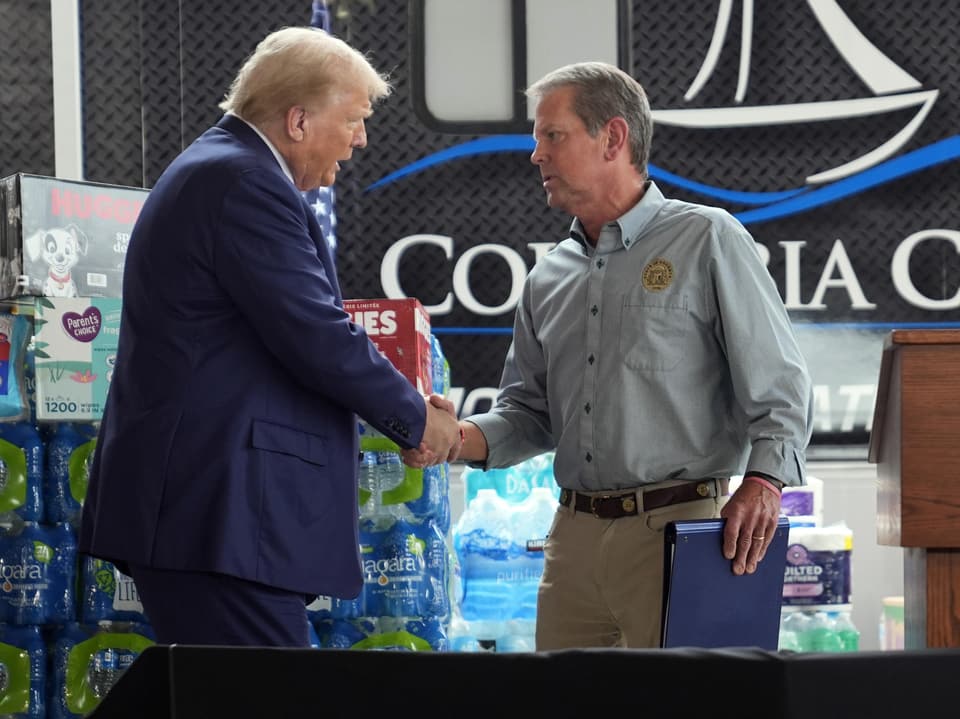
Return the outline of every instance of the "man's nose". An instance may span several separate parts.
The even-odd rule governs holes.
[[[355,147],[362,148],[366,146],[367,142],[367,136],[365,126],[365,124],[361,122],[360,126],[355,134],[353,146]]]

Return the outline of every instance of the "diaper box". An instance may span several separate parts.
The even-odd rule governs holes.
[[[0,179],[0,299],[26,295],[56,297],[121,297],[122,274],[130,233],[149,191],[145,189],[70,180],[20,173]]]
[[[415,298],[397,299],[344,299],[344,308],[356,324],[363,327],[380,352],[423,394],[429,394],[432,390],[431,328],[429,315],[421,303]]]
[[[52,298],[42,297],[35,300],[34,315],[34,359],[36,418],[40,421],[97,421],[101,419],[116,358],[122,302],[119,298]]]

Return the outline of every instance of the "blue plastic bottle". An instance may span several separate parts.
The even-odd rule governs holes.
[[[97,436],[96,426],[91,423],[62,422],[55,425],[46,443],[45,462],[44,503],[47,522],[52,524],[63,522],[77,524],[89,481],[90,464],[96,444]]]
[[[89,715],[141,652],[156,642],[153,630],[149,625],[132,622],[106,622],[90,625],[71,622],[51,628],[48,646],[49,661],[47,719],[74,719]]]
[[[80,559],[80,571],[78,616],[81,622],[93,624],[103,620],[147,622],[135,583],[132,578],[122,573],[110,562],[84,555]]]
[[[860,633],[853,622],[852,617],[850,612],[845,610],[832,613],[834,626],[834,630],[840,640],[840,651],[847,652],[859,651],[859,645]]]
[[[534,487],[526,499],[518,505],[515,515],[514,535],[517,546],[517,557],[510,562],[514,565],[512,576],[514,583],[514,611],[511,618],[520,619],[534,619],[536,615],[536,606],[540,579],[543,573],[543,545],[554,518],[558,503],[550,487]]]
[[[37,625],[61,623],[74,620],[76,615],[75,596],[77,554],[76,536],[66,525],[46,526],[31,522],[21,522],[0,530],[0,563],[4,570],[4,587],[0,597],[0,621],[17,625]]]
[[[13,423],[0,423],[0,515],[12,512],[25,521],[40,522],[44,518],[43,495],[44,471],[44,451],[42,439],[36,427],[27,420]]]
[[[46,645],[40,626],[17,626],[0,623],[0,662],[7,674],[3,691],[0,691],[0,715],[21,717],[25,719],[46,719],[46,674],[47,660]],[[28,654],[27,661],[21,656],[24,650]]]
[[[463,589],[460,611],[464,619],[472,622],[477,620],[500,622],[510,618],[514,610],[513,588],[506,578],[509,574],[509,561],[513,542],[510,529],[511,507],[494,489],[483,488],[478,490],[476,497],[468,504],[454,532],[454,546],[461,566]]]
[[[364,519],[372,518],[379,513],[379,493],[377,464],[378,460],[376,451],[364,451],[361,456],[358,475],[359,493],[360,517]]]
[[[443,502],[447,494],[449,463],[442,463],[424,468],[422,491],[419,497],[405,503],[413,521],[424,522],[430,520],[442,520],[444,511]]]
[[[400,506],[393,502],[388,501],[390,491],[400,486],[404,481],[404,467],[399,453],[392,451],[382,451],[377,453],[377,469],[380,498],[380,503],[386,512],[393,516],[401,516]]]

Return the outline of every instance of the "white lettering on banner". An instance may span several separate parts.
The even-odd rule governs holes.
[[[487,243],[472,247],[464,253],[454,266],[453,281],[454,292],[465,308],[477,315],[497,315],[514,310],[521,296],[523,283],[528,270],[521,256],[513,249],[504,245]],[[469,281],[470,265],[477,256],[487,253],[498,255],[505,260],[510,271],[510,292],[506,300],[497,307],[489,307],[477,301],[471,290]]]
[[[801,249],[808,244],[804,241],[779,242],[778,245],[784,248],[785,272],[785,282],[784,303],[788,310],[810,309],[815,310],[824,310],[828,307],[823,301],[826,290],[830,288],[842,288],[846,290],[852,309],[875,309],[876,305],[867,300],[843,244],[841,240],[836,239],[821,275],[813,297],[809,303],[804,304],[800,296],[801,278]],[[758,245],[765,262],[769,264],[769,251],[762,245]],[[833,279],[834,270],[839,271],[841,278]]]
[[[902,298],[912,305],[926,309],[937,310],[950,310],[960,307],[960,289],[951,297],[944,299],[934,299],[927,297],[918,291],[911,280],[909,270],[910,256],[914,248],[922,242],[931,239],[950,241],[960,255],[960,232],[946,229],[932,229],[914,233],[905,239],[895,250],[891,264],[891,277],[895,288]]]
[[[476,315],[485,316],[501,315],[513,312],[518,302],[527,272],[527,266],[518,251],[506,245],[487,243],[469,248],[454,264],[452,276],[452,293],[447,293],[440,304],[424,306],[430,317],[451,314],[454,295],[461,305]],[[399,268],[404,255],[412,247],[419,245],[435,246],[443,250],[445,258],[449,261],[453,256],[453,239],[447,236],[432,234],[418,234],[405,237],[388,247],[381,265],[380,278],[385,297],[395,299],[409,297],[400,285]],[[470,287],[470,268],[474,260],[482,254],[493,254],[504,259],[509,270],[510,286],[507,298],[500,305],[488,306],[478,301]],[[531,242],[526,245],[533,253],[533,263],[537,261],[556,244],[551,242]]]
[[[837,287],[846,289],[851,300],[851,309],[875,309],[876,305],[868,301],[863,292],[842,242],[838,238],[834,243],[819,281],[813,297],[807,307],[818,309],[826,309],[827,305],[823,303],[823,296],[828,288]],[[833,274],[835,269],[839,271],[841,277],[833,280]]]
[[[814,405],[819,411],[815,412],[813,420],[814,431],[829,432],[831,428],[831,394],[829,385],[815,385],[813,388],[813,395]]]
[[[839,385],[838,394],[842,397],[846,397],[847,401],[844,407],[839,428],[841,432],[849,432],[853,430],[856,424],[864,423],[866,432],[871,431],[877,386],[870,384],[857,384],[853,385]],[[866,412],[866,419],[863,423],[864,412]]]
[[[462,416],[468,416],[475,413],[487,410],[495,401],[499,389],[495,387],[480,387],[474,389],[467,394],[462,406]],[[460,387],[459,397],[463,398],[463,389]],[[458,414],[461,410],[458,402]]]
[[[534,260],[535,264],[539,260],[557,244],[553,242],[533,242],[527,243],[527,247],[534,251]]]
[[[392,299],[400,299],[408,297],[401,287],[399,280],[399,269],[402,258],[409,248],[416,245],[432,245],[441,248],[444,252],[444,256],[449,260],[453,255],[453,241],[451,237],[433,234],[417,234],[402,238],[388,247],[381,264],[380,278],[385,297]],[[423,305],[426,312],[432,316],[439,316],[449,314],[453,308],[453,297],[448,292],[443,301],[437,305]]]
[[[424,307],[431,317],[448,315],[454,310],[454,298],[466,309],[478,316],[506,315],[515,310],[528,269],[519,251],[503,244],[485,243],[468,248],[452,265],[451,288],[441,303]],[[815,269],[802,263],[802,250],[808,243],[802,240],[777,242],[784,252],[784,303],[788,310],[824,311],[832,308],[825,302],[828,290],[837,289],[844,291],[850,310],[874,310],[878,306],[867,298],[842,239],[835,239],[822,269],[812,297],[805,303],[801,295],[802,274]],[[960,307],[960,286],[956,287],[953,296],[943,299],[927,297],[918,291],[910,279],[909,268],[912,251],[921,243],[928,240],[945,240],[951,242],[960,254],[960,230],[932,229],[912,234],[896,246],[891,263],[891,276],[896,292],[912,306],[927,310],[952,310]],[[416,246],[439,247],[448,262],[454,259],[454,240],[448,236],[429,234],[417,234],[402,238],[388,247],[381,265],[380,277],[385,297],[399,299],[409,296],[400,285],[399,269],[408,250]],[[502,258],[506,264],[509,289],[506,299],[498,305],[485,305],[477,299],[470,285],[470,271],[472,263],[486,253]],[[525,245],[533,254],[534,263],[553,247],[555,242],[532,242]],[[770,249],[757,242],[757,249],[766,266],[770,263]],[[876,263],[876,258],[861,256],[860,262]],[[830,304],[835,308],[839,301]]]
[[[835,386],[822,384],[813,386],[814,407],[813,418],[814,431],[827,433],[839,431],[850,432],[860,427],[868,432],[872,429],[873,409],[875,402],[876,384],[844,384]],[[446,397],[453,402],[458,417],[466,417],[474,414],[488,411],[494,404],[498,390],[494,387],[478,387],[466,394],[464,387],[451,387]],[[837,398],[838,413],[833,411],[834,403],[832,398]]]

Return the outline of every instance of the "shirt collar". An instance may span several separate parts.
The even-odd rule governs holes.
[[[227,113],[242,121],[252,129],[261,139],[271,151],[281,168],[292,184],[296,187],[291,170],[283,157],[274,145],[260,129],[235,113],[231,111]]]
[[[658,213],[665,202],[665,197],[653,181],[648,179],[644,194],[636,204],[620,217],[607,225],[617,225],[620,235],[620,241],[626,250],[634,244],[645,228]],[[588,250],[592,250],[586,241],[586,235],[579,218],[574,218],[570,227],[570,236]]]

